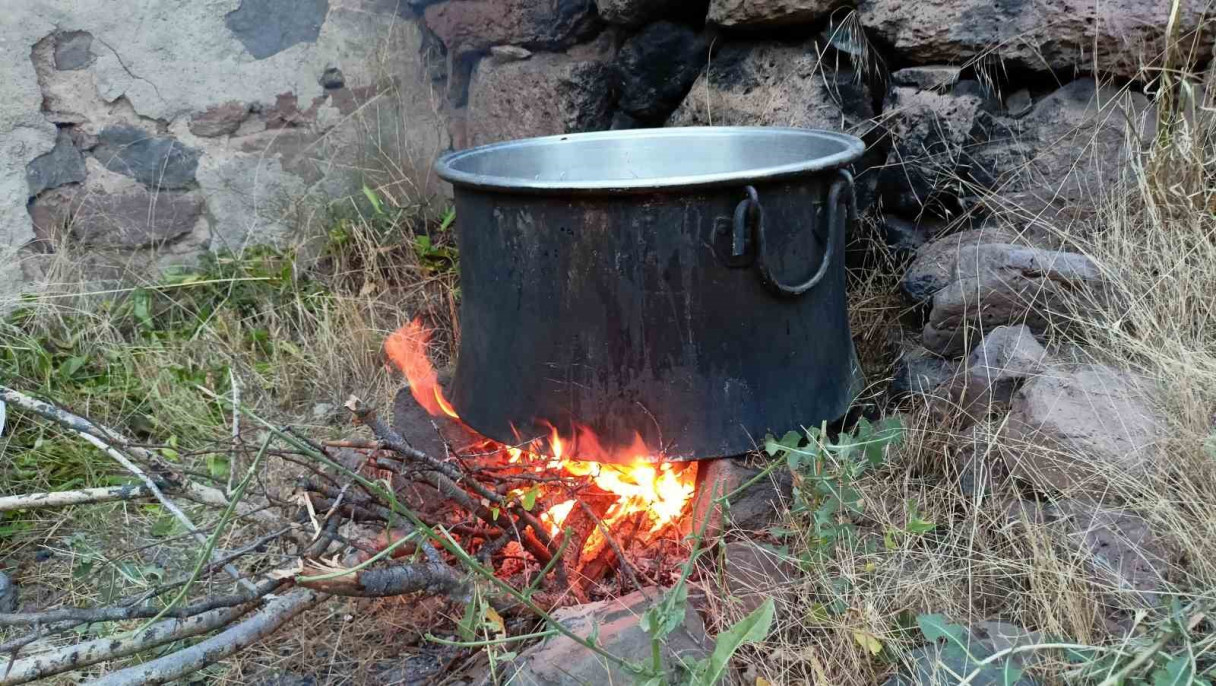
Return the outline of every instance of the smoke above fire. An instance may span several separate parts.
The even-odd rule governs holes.
[[[539,418],[538,425],[549,425],[549,435],[544,439],[535,439],[522,446],[509,446],[486,439],[512,463],[544,473],[587,478],[604,491],[618,497],[602,518],[610,525],[638,512],[645,511],[651,523],[651,531],[657,531],[678,519],[694,493],[695,466],[686,464],[676,465],[661,461],[659,452],[650,450],[638,434],[631,446],[609,464],[598,461],[607,457],[597,436],[588,426],[577,426],[574,435],[564,437],[550,424]],[[385,342],[385,354],[407,379],[412,396],[430,415],[460,421],[458,410],[446,398],[428,353],[431,332],[418,318],[389,335]],[[539,516],[555,534],[577,503],[572,499],[566,499],[548,508]]]

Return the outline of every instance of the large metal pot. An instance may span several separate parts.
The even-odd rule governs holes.
[[[567,135],[506,142],[450,153],[437,162],[438,175],[454,184],[461,273],[461,338],[451,400],[464,421],[485,435],[508,444],[557,430],[580,457],[614,462],[636,458],[638,435],[652,454],[675,460],[737,455],[753,448],[768,431],[779,432],[836,419],[846,411],[859,379],[846,310],[843,256],[847,224],[854,214],[852,178],[844,168],[864,152],[860,139],[839,133],[781,128],[707,127],[620,131]]]

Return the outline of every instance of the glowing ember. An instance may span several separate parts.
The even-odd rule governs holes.
[[[686,465],[674,466],[670,463],[658,463],[639,435],[621,455],[612,455],[605,451],[593,431],[584,426],[576,427],[576,436],[565,438],[551,425],[546,447],[541,441],[532,441],[527,450],[516,447],[494,444],[506,457],[508,463],[550,472],[556,470],[575,477],[588,477],[596,486],[618,498],[605,515],[604,522],[611,524],[637,512],[647,512],[652,533],[677,520],[694,492],[695,467]],[[427,353],[430,333],[420,320],[416,319],[391,335],[385,342],[386,354],[408,379],[414,399],[432,415],[446,415],[457,420],[461,418],[444,396]],[[575,505],[575,500],[566,500],[550,507],[539,517],[553,534],[559,531]],[[626,460],[612,459],[611,465],[600,461],[623,456]]]

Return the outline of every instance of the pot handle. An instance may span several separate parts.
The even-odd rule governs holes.
[[[853,177],[849,171],[841,169],[829,190],[827,213],[829,232],[826,249],[820,265],[813,276],[803,283],[792,285],[783,284],[772,272],[767,263],[766,238],[762,210],[756,189],[752,186],[745,187],[747,198],[737,206],[734,217],[735,228],[732,251],[735,255],[746,250],[743,238],[748,233],[744,227],[751,225],[755,239],[756,262],[762,282],[779,297],[793,297],[802,295],[816,286],[824,278],[833,259],[840,232],[844,230],[848,223],[856,220],[857,212]],[[841,204],[845,204],[845,213],[842,217]]]

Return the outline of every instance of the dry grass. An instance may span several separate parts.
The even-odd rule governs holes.
[[[909,501],[915,500],[921,517],[938,525],[929,535],[894,537],[894,546],[841,545],[823,562],[807,563],[806,551],[816,548],[804,519],[788,519],[783,525],[794,533],[772,557],[802,567],[793,581],[756,591],[779,599],[779,629],[744,660],[749,683],[759,676],[771,683],[872,684],[881,682],[924,641],[911,620],[919,613],[941,613],[964,625],[997,618],[1055,638],[1091,645],[1136,647],[1168,617],[1170,604],[1216,606],[1216,406],[1216,94],[1209,71],[1206,101],[1194,78],[1157,102],[1160,127],[1169,134],[1147,142],[1124,174],[1124,186],[1105,189],[1098,214],[1081,224],[1048,224],[1059,244],[1092,257],[1107,277],[1106,291],[1076,294],[1071,314],[1060,328],[1094,360],[1147,378],[1160,414],[1169,429],[1148,478],[1100,467],[1094,482],[1114,509],[1141,515],[1170,550],[1167,593],[1155,607],[1091,573],[1085,555],[1053,526],[1037,519],[1035,506],[1016,505],[1035,495],[1005,474],[1003,463],[1025,448],[1001,443],[998,424],[977,429],[975,436],[953,436],[918,403],[903,407],[908,441],[891,455],[888,465],[860,486],[867,507],[859,527],[873,536],[907,529]],[[899,309],[886,306],[871,281],[853,289],[854,325],[861,336],[893,326]],[[968,490],[960,479],[966,456],[977,447],[994,483],[990,491]],[[1071,668],[1054,655],[1034,673],[1046,683],[1060,683]],[[724,597],[725,590],[710,580],[709,597]],[[875,655],[865,646],[868,635],[883,646]],[[723,603],[718,609],[729,619],[740,616]],[[1211,624],[1198,626],[1200,639]]]
[[[408,243],[417,213],[392,175],[380,187],[389,213],[348,209],[317,271],[302,271],[280,256],[258,262],[232,256],[206,298],[194,297],[205,286],[152,283],[134,273],[119,292],[83,296],[75,255],[65,246],[52,272],[56,286],[31,303],[21,327],[0,330],[0,347],[46,346],[58,363],[74,355],[105,361],[99,369],[136,361],[126,378],[137,391],[116,394],[63,383],[56,367],[20,371],[13,384],[73,394],[60,399],[108,424],[132,429],[150,415],[162,426],[146,430],[159,441],[187,426],[195,443],[225,440],[227,419],[193,389],[192,382],[226,390],[228,370],[243,382],[246,402],[276,418],[310,421],[314,403],[336,403],[352,391],[383,407],[399,382],[383,368],[382,338],[418,311],[441,329],[439,356],[450,360],[456,339],[454,277],[426,267]],[[1019,504],[1029,493],[1001,472],[1002,458],[1015,449],[995,439],[999,426],[984,426],[974,439],[952,435],[915,402],[902,408],[908,437],[883,468],[858,483],[866,507],[858,531],[878,545],[838,545],[822,558],[807,555],[819,548],[802,518],[786,516],[782,548],[764,552],[796,567],[790,581],[755,591],[778,599],[777,628],[765,644],[744,651],[741,665],[750,683],[874,684],[889,676],[922,641],[913,621],[918,613],[939,612],[962,624],[997,618],[1055,637],[1092,645],[1123,645],[1161,618],[1161,610],[1146,609],[1140,598],[1092,577],[1083,554]],[[1162,115],[1171,135],[1153,143],[1126,173],[1127,193],[1112,188],[1098,215],[1084,225],[1053,226],[1061,242],[1092,257],[1107,274],[1110,291],[1078,299],[1069,334],[1101,362],[1134,371],[1153,381],[1170,436],[1151,475],[1140,480],[1113,471],[1101,474],[1111,499],[1144,517],[1175,552],[1169,587],[1183,603],[1210,598],[1216,583],[1216,468],[1211,446],[1216,407],[1216,183],[1216,135],[1211,86],[1205,103],[1177,99],[1177,117]],[[390,600],[332,603],[310,614],[273,642],[202,676],[213,683],[251,684],[271,670],[310,675],[320,683],[377,683],[385,680],[377,665],[403,665],[401,647],[444,619],[440,608]],[[148,531],[159,519],[157,513],[124,504],[65,516],[27,515],[0,521],[12,530],[0,537],[0,560],[18,560],[36,597],[49,603],[88,604],[102,592],[93,578],[78,574],[82,551],[64,543],[70,529],[82,546],[138,549],[156,537],[113,538],[114,520],[128,531]],[[894,294],[893,261],[852,280],[852,324],[871,383],[877,389],[889,370],[886,335],[905,311]],[[150,337],[100,302],[125,303],[137,292],[153,293],[154,314],[190,336]],[[57,434],[28,453],[41,462],[73,459],[67,473],[92,484],[112,472],[92,454],[64,451]],[[241,296],[245,278],[266,279],[268,269],[290,268],[253,310],[227,307]],[[963,487],[962,456],[978,447],[995,483],[986,493]],[[719,625],[739,617],[712,574],[701,578]],[[28,479],[3,481],[0,490],[53,484],[57,472],[43,470]],[[908,531],[912,500],[921,518],[938,525],[927,535]],[[34,572],[25,571],[35,550],[52,549],[57,555]],[[1048,684],[1061,681],[1062,665],[1049,663],[1040,673]],[[15,449],[0,441],[0,477]],[[30,429],[19,416],[5,435]],[[114,570],[119,556],[109,556],[100,566]],[[123,593],[139,588],[128,580],[121,583]]]

